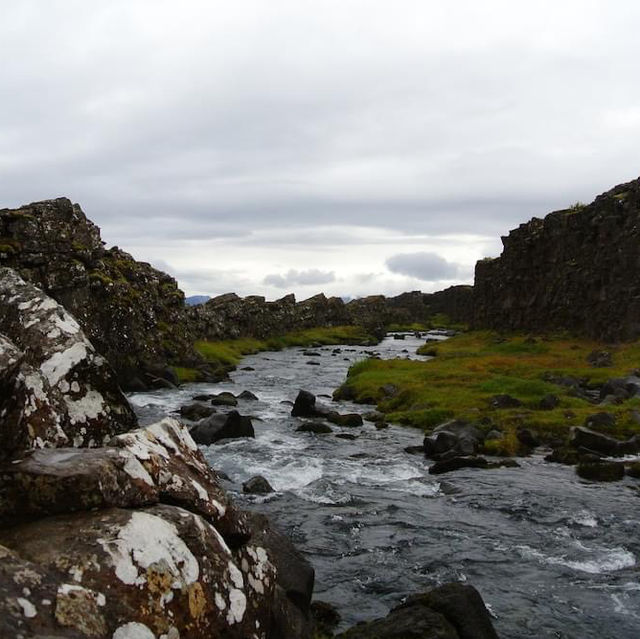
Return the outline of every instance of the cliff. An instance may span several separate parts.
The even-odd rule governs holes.
[[[0,209],[0,266],[12,267],[25,279],[37,285],[73,314],[97,350],[109,360],[123,386],[139,388],[166,374],[167,363],[198,362],[197,356],[191,347],[193,341],[187,320],[183,294],[174,279],[117,248],[105,249],[98,227],[87,219],[80,207],[65,197],[31,204],[15,209]]]
[[[503,251],[499,258],[481,261],[476,265],[473,298],[473,325],[478,328],[533,331],[566,330],[600,340],[629,340],[640,335],[640,179],[618,186],[599,196],[592,203],[550,213],[544,219],[534,218],[503,237]]]

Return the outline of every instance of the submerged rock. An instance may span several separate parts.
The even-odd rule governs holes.
[[[249,494],[265,494],[272,493],[275,491],[264,476],[257,475],[249,479],[242,484],[243,492]]]
[[[191,421],[197,421],[208,417],[217,412],[214,407],[197,403],[191,403],[180,408],[180,416]]]
[[[228,392],[224,392],[213,396],[210,401],[212,406],[229,406],[233,407],[237,406],[237,399],[232,393]]]
[[[624,464],[619,462],[581,462],[576,466],[576,471],[579,476],[585,479],[596,481],[618,481],[624,478],[625,471]]]
[[[327,424],[322,422],[314,421],[310,421],[312,422],[307,422],[296,428],[296,432],[311,432],[317,434],[327,434],[332,432],[331,427]]]
[[[464,468],[489,468],[489,462],[484,457],[468,456],[459,456],[436,462],[429,467],[429,474],[440,474],[457,470]]]

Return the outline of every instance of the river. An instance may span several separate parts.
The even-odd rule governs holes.
[[[196,394],[227,390],[236,394],[246,389],[258,396],[259,401],[239,401],[238,411],[254,417],[255,437],[202,448],[208,461],[231,478],[226,487],[240,505],[266,513],[290,537],[316,568],[315,598],[335,604],[343,618],[342,629],[359,621],[383,616],[405,596],[453,579],[474,584],[482,594],[501,638],[634,639],[640,638],[640,493],[637,480],[629,479],[611,484],[591,483],[578,478],[573,468],[544,462],[542,453],[518,460],[522,467],[491,470],[467,469],[435,477],[428,474],[429,460],[403,452],[404,447],[421,443],[422,432],[410,428],[393,426],[379,431],[370,422],[357,429],[332,426],[334,433],[319,435],[296,431],[302,420],[290,416],[291,404],[301,388],[312,392],[341,412],[365,412],[372,409],[347,402],[333,403],[327,396],[342,383],[351,364],[377,351],[382,358],[411,357],[424,340],[408,335],[403,341],[389,337],[375,347],[325,347],[311,349],[320,356],[306,356],[301,347],[247,356],[228,383],[186,385],[179,389],[132,394],[130,398],[143,424],[180,408]],[[277,492],[267,496],[243,495],[240,483],[258,473],[267,478]],[[335,437],[339,432],[358,435],[353,441]]]

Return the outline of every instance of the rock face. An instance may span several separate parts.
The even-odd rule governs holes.
[[[114,435],[128,430],[136,425],[136,418],[119,388],[113,371],[105,359],[96,352],[73,317],[61,306],[32,284],[24,282],[12,269],[0,268],[0,304],[3,310],[0,320],[0,384],[3,390],[0,400],[0,415],[2,422],[0,433],[0,459],[13,455],[23,449],[66,446],[101,446]]]
[[[543,219],[534,218],[502,238],[503,252],[499,258],[480,261],[476,266],[473,299],[474,313],[473,324],[477,327],[505,330],[539,331],[569,328],[573,332],[601,340],[626,340],[640,336],[640,282],[634,277],[640,258],[640,179],[616,187],[596,198],[591,204],[551,213]]]
[[[187,320],[183,294],[178,288],[175,280],[146,263],[138,262],[119,248],[105,249],[97,226],[87,219],[79,206],[63,198],[26,205],[18,209],[0,209],[0,266],[12,267],[25,279],[34,283],[72,313],[98,351],[111,363],[123,387],[147,385],[162,374],[168,363],[195,365],[200,361],[191,348],[193,340]]]

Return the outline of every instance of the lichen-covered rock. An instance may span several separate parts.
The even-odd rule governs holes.
[[[29,451],[23,459],[15,460],[0,467],[0,519],[5,526],[11,522],[50,515],[115,506],[124,507],[140,507],[158,502],[158,489],[145,469],[130,451],[111,448],[88,449],[66,448]]]
[[[215,526],[232,548],[249,539],[250,533],[243,515],[231,504],[214,471],[207,463],[187,429],[176,420],[171,418],[166,418],[152,425],[113,438],[109,444],[133,455],[151,478],[159,493],[160,501],[180,506],[204,517]]]
[[[145,385],[152,384],[155,377],[163,377],[168,362],[196,366],[202,363],[191,347],[193,341],[184,304],[184,296],[173,278],[142,262],[138,262],[117,247],[105,249],[97,226],[87,219],[78,204],[72,204],[66,197],[29,204],[19,209],[0,209],[0,265],[16,269],[22,277],[36,284],[72,313],[97,349],[113,366],[122,385],[129,387],[136,382]]]
[[[0,414],[4,418],[0,437],[3,457],[21,449],[51,446],[99,446],[115,434],[128,430],[136,424],[135,415],[119,388],[112,369],[103,357],[98,355],[73,317],[61,306],[32,284],[24,282],[12,269],[0,268],[0,304],[3,310],[0,320],[2,363],[1,384],[10,390],[0,398]]]
[[[54,574],[56,579],[54,605],[44,605],[41,598],[31,600],[29,611],[43,619],[55,618],[60,626],[74,628],[84,635],[101,638],[117,638],[173,636],[183,639],[268,637],[276,572],[263,548],[251,546],[245,548],[241,559],[236,559],[215,528],[198,515],[174,506],[157,505],[141,510],[111,509],[50,518],[3,531],[0,535],[3,544],[25,559],[37,565],[39,570]]]

